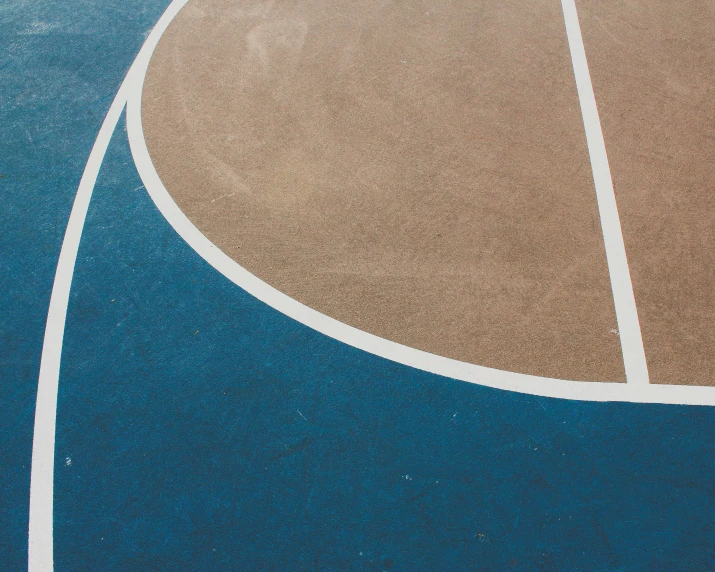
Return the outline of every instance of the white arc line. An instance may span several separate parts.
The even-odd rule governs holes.
[[[106,116],[91,152],[81,179],[68,222],[60,253],[50,300],[42,351],[36,402],[30,485],[28,568],[29,572],[45,572],[53,569],[53,533],[52,529],[54,462],[56,412],[60,365],[68,301],[78,249],[89,204],[98,173],[111,137],[125,104],[124,92],[121,87]]]
[[[635,300],[608,159],[595,97],[591,80],[577,12],[574,0],[562,0],[563,13],[590,158],[615,308],[626,376],[628,384],[647,385],[649,381],[647,365]]]
[[[53,556],[53,516],[54,470],[56,415],[61,358],[67,310],[76,259],[90,201],[99,171],[112,135],[126,103],[128,93],[136,76],[135,69],[144,60],[148,61],[159,39],[168,25],[187,0],[174,0],[161,17],[149,35],[118,91],[106,115],[91,151],[78,187],[60,252],[51,295],[41,357],[36,404],[30,482],[28,557],[28,572],[50,572],[54,569]]]
[[[349,345],[395,362],[440,375],[484,386],[532,395],[579,400],[705,405],[715,406],[715,388],[708,387],[568,381],[504,371],[450,359],[411,348],[362,331],[313,310],[273,288],[249,272],[218,249],[192,224],[175,203],[163,185],[151,161],[142,130],[141,115],[141,96],[144,79],[152,53],[165,29],[188,0],[174,0],[159,20],[139,52],[115,98],[100,129],[80,182],[61,249],[50,301],[42,353],[36,407],[31,471],[28,572],[53,572],[53,493],[56,411],[61,356],[68,302],[76,258],[89,204],[99,170],[113,132],[126,102],[128,134],[132,155],[145,187],[162,214],[182,238],[217,271],[263,302],[304,325]],[[606,168],[624,263],[625,254],[606,160]],[[596,128],[601,141],[602,157],[605,162],[605,149],[596,112]],[[572,13],[566,16],[568,31],[570,18],[576,16],[572,0],[563,0],[565,6],[571,1]],[[596,111],[588,71],[585,67],[587,84]],[[631,301],[633,297],[626,265],[626,274]],[[642,351],[639,332],[638,341]]]

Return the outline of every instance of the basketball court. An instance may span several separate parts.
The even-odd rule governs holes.
[[[32,6],[13,0],[0,7],[3,136],[0,175],[4,201],[0,394],[2,475],[0,559],[7,570],[428,570],[609,571],[708,570],[715,567],[715,479],[715,207],[714,6],[708,2],[546,0],[487,2],[184,0],[101,6],[86,1]]]

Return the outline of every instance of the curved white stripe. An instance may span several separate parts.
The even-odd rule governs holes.
[[[53,568],[53,484],[56,407],[61,355],[69,295],[78,248],[89,204],[101,163],[124,105],[128,101],[128,125],[130,146],[140,175],[148,191],[162,213],[182,238],[216,269],[233,282],[267,304],[290,317],[320,332],[353,346],[393,361],[447,377],[501,389],[542,396],[595,401],[621,401],[702,405],[715,405],[715,388],[665,385],[645,385],[566,381],[501,371],[446,358],[404,346],[348,326],[305,306],[276,290],[247,271],[213,245],[183,214],[164,187],[150,159],[141,125],[141,96],[144,79],[152,53],[165,29],[188,0],[174,0],[162,16],[144,44],[118,92],[100,129],[78,188],[62,246],[52,291],[42,352],[34,429],[31,476],[28,572],[51,572]]]
[[[405,346],[363,331],[336,320],[298,302],[259,279],[225,254],[195,227],[174,201],[164,186],[151,160],[142,128],[141,105],[143,83],[149,62],[148,56],[137,69],[137,81],[132,85],[127,104],[128,137],[133,157],[143,183],[160,211],[177,232],[191,247],[220,273],[258,299],[297,321],[339,341],[390,360],[443,376],[500,389],[551,397],[596,401],[615,401],[715,405],[715,388],[665,385],[648,385],[571,381],[534,376],[489,368],[447,358]]]
[[[37,393],[34,428],[30,486],[28,554],[28,572],[51,572],[53,568],[53,492],[56,412],[61,356],[69,296],[77,254],[88,208],[99,171],[109,143],[136,77],[135,68],[150,57],[161,35],[187,0],[174,0],[162,16],[147,39],[116,95],[103,122],[91,151],[78,187],[60,252],[50,300],[42,351]],[[142,71],[139,88],[143,79]]]
[[[576,8],[574,0],[562,0],[562,7],[590,158],[610,277],[627,382],[643,385],[650,383],[645,353],[626,253],[607,154],[589,71]]]

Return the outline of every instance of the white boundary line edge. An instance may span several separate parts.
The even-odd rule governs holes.
[[[54,569],[53,554],[53,502],[56,412],[61,357],[69,295],[79,246],[89,205],[99,171],[111,138],[126,102],[129,91],[141,87],[147,64],[163,32],[187,0],[174,0],[165,11],[147,38],[118,91],[103,122],[91,151],[78,187],[60,252],[50,299],[40,365],[35,415],[30,483],[28,554],[28,572],[50,572]],[[136,69],[141,70],[141,78],[137,74]]]
[[[631,278],[627,261],[626,252],[602,130],[574,0],[562,0],[562,6],[569,45],[592,169],[615,308],[627,382],[631,384],[644,385],[649,383],[648,370]]]
[[[162,34],[188,0],[174,0],[161,17],[145,42],[125,78],[102,124],[84,170],[73,205],[60,253],[51,295],[41,358],[34,427],[30,492],[28,558],[28,572],[53,572],[53,499],[56,411],[61,357],[67,309],[74,268],[87,212],[98,174],[112,135],[126,103],[129,143],[138,171],[147,190],[163,215],[182,238],[212,266],[231,281],[268,305],[307,326],[344,343],[393,361],[442,376],[499,389],[546,397],[592,401],[612,401],[715,406],[715,388],[707,387],[629,383],[625,384],[560,380],[498,370],[438,356],[386,340],[337,321],[294,300],[259,279],[223,253],[192,224],[169,195],[152,164],[143,134],[141,118],[141,99],[144,79],[150,59]],[[562,0],[568,30],[578,21],[572,0]],[[598,116],[596,111],[597,130],[603,147],[601,160],[607,165]],[[622,249],[623,243],[616,211],[617,230]],[[589,138],[589,148],[596,179],[596,168]],[[626,277],[632,299],[632,289],[626,263]],[[615,210],[615,197],[607,170],[613,203]],[[579,28],[578,41],[583,51]]]
[[[37,393],[30,480],[28,559],[28,571],[33,572],[44,572],[53,570],[53,535],[52,524],[56,410],[61,356],[69,296],[78,249],[90,200],[97,176],[109,142],[125,104],[124,95],[127,91],[120,88],[104,120],[84,170],[72,208],[60,253],[51,295],[42,350]]]

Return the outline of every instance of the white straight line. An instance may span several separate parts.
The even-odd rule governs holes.
[[[315,330],[346,344],[389,360],[439,375],[497,389],[556,398],[596,401],[612,401],[706,405],[715,406],[715,388],[686,386],[574,381],[549,378],[495,369],[451,359],[408,347],[355,328],[308,307],[262,281],[224,253],[196,228],[175,202],[163,184],[152,162],[143,132],[142,119],[142,89],[149,62],[149,55],[135,63],[136,78],[132,83],[127,102],[127,127],[129,143],[136,167],[146,189],[161,213],[186,243],[220,273],[251,295],[289,317]]]
[[[625,356],[634,351],[630,340],[627,353],[624,337],[628,320],[635,319],[636,348],[640,348],[645,384],[634,386],[633,367],[625,360],[629,384],[559,380],[493,369],[446,358],[404,346],[346,325],[303,305],[261,281],[219,250],[183,214],[164,187],[151,162],[141,124],[141,93],[150,58],[162,34],[187,0],[174,0],[155,26],[131,67],[106,116],[91,152],[76,195],[61,250],[51,296],[40,366],[33,444],[30,497],[28,572],[53,572],[53,492],[56,409],[61,356],[67,308],[74,267],[87,211],[100,166],[124,105],[129,98],[127,123],[132,154],[145,186],[161,212],[184,240],[218,271],[263,302],[303,324],[347,344],[390,360],[433,373],[472,383],[515,392],[567,399],[705,405],[715,406],[715,388],[663,385],[647,385],[647,373],[623,243],[607,161],[574,6],[572,0],[563,0],[564,10],[575,69],[574,42],[579,46],[586,83],[584,88],[578,70],[576,75],[594,172],[618,319]],[[616,235],[616,261],[625,268],[626,288],[632,311],[624,323],[621,297],[615,294],[623,290],[623,283],[613,280],[613,228],[606,232],[604,201],[598,191],[603,188],[602,173],[597,177],[594,147],[600,140],[601,170],[604,165]],[[582,93],[583,88],[590,97],[591,111],[587,114]],[[594,127],[587,120],[587,115],[595,118],[596,142],[592,143]],[[572,40],[574,22],[575,18],[576,40]]]
[[[307,306],[279,291],[252,274],[214,245],[183,213],[163,184],[152,162],[143,133],[141,111],[141,83],[137,81],[128,95],[127,110],[127,125],[129,142],[135,164],[146,189],[160,212],[187,244],[220,273],[251,295],[285,315],[325,335],[364,351],[401,364],[446,377],[497,389],[554,398],[606,402],[610,401],[702,405],[715,406],[715,388],[697,386],[595,382],[556,379],[495,369],[452,359],[415,349],[363,331],[334,319]]]
[[[592,169],[612,289],[627,382],[638,385],[647,385],[649,381],[647,365],[634,295],[611,175],[602,131],[574,0],[562,0],[562,6],[575,77]]]
[[[56,414],[61,358],[68,302],[78,250],[89,205],[98,174],[111,138],[126,102],[138,62],[148,60],[165,29],[187,0],[174,0],[161,17],[144,44],[117,93],[103,122],[91,151],[78,187],[60,252],[49,305],[40,366],[35,415],[30,486],[28,554],[28,572],[53,572],[53,509]]]

